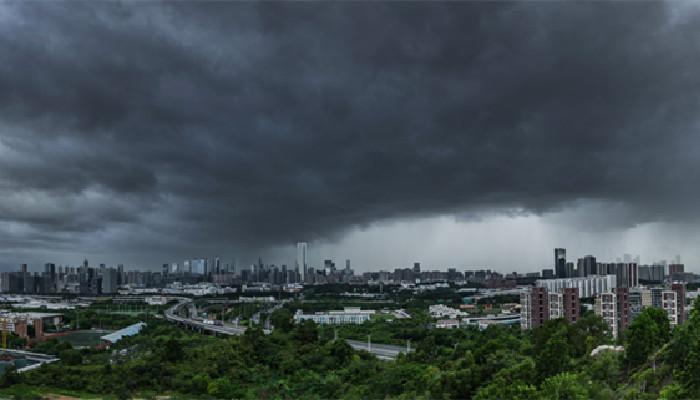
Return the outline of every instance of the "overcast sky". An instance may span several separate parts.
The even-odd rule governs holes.
[[[340,265],[349,257],[358,270],[390,268],[420,261],[427,267],[480,267],[524,271],[551,266],[553,247],[568,247],[571,259],[591,253],[611,261],[625,253],[641,256],[644,263],[681,255],[690,270],[699,270],[700,260],[700,7],[697,2],[494,2],[289,3],[165,2],[0,2],[0,265],[52,262],[77,264],[86,256],[92,262],[147,267],[198,256],[218,255],[247,265],[261,255],[265,261],[293,265],[296,241],[309,241],[312,265],[332,256]]]

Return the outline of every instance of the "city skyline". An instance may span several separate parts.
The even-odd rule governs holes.
[[[46,265],[69,267],[89,266],[93,268],[113,268],[120,267],[128,270],[158,272],[166,268],[171,273],[192,272],[202,274],[205,269],[214,267],[239,272],[262,263],[266,266],[286,267],[290,270],[298,270],[303,281],[307,269],[323,269],[325,263],[329,261],[341,266],[348,265],[352,262],[353,270],[360,273],[369,272],[388,271],[398,268],[410,268],[416,264],[421,265],[424,270],[434,270],[445,271],[451,268],[466,270],[488,269],[505,274],[513,272],[521,274],[536,272],[550,268],[555,275],[564,276],[573,274],[570,269],[585,268],[587,275],[594,267],[596,262],[601,263],[634,263],[640,265],[662,265],[666,267],[675,264],[685,265],[685,272],[696,272],[686,266],[680,254],[665,258],[645,260],[639,254],[625,253],[612,258],[602,258],[594,253],[574,253],[564,248],[554,248],[554,262],[531,268],[501,268],[487,263],[477,265],[443,264],[431,264],[417,258],[402,264],[385,265],[372,268],[360,264],[345,256],[320,256],[313,258],[312,262],[308,261],[309,244],[305,242],[298,242],[295,247],[296,252],[292,260],[272,261],[261,256],[250,262],[243,261],[235,257],[230,259],[208,255],[200,255],[167,261],[154,266],[125,265],[121,262],[109,264],[100,260],[89,262],[87,257],[78,262],[58,263],[53,260],[47,260],[33,264],[25,262],[6,264],[0,263],[0,271],[12,271],[27,264],[30,271],[41,272]],[[301,269],[299,260],[307,260]],[[559,265],[560,258],[563,264]]]

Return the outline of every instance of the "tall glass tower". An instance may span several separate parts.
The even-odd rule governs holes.
[[[300,279],[302,283],[305,281],[305,277],[307,272],[307,250],[308,246],[306,242],[298,242],[297,245],[297,253],[296,266],[298,270],[300,275]]]
[[[566,249],[562,248],[554,248],[554,266],[555,270],[556,278],[563,278],[567,277],[566,256]]]

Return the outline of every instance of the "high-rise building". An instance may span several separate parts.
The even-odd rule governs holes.
[[[554,270],[552,269],[543,269],[541,275],[542,278],[545,279],[553,279],[554,277]]]
[[[586,277],[590,275],[594,275],[598,274],[597,267],[597,262],[595,257],[591,255],[587,255],[582,258],[578,260],[578,277]]]
[[[543,287],[534,287],[521,293],[520,299],[521,309],[521,329],[532,329],[540,326],[546,321],[551,319],[564,318],[571,323],[575,323],[578,319],[580,306],[578,290],[574,288],[567,288],[552,292]]]
[[[298,242],[297,245],[297,253],[296,266],[298,269],[300,277],[302,283],[304,282],[307,276],[307,272],[308,266],[307,256],[308,244],[305,242]]]
[[[52,263],[45,263],[44,267],[44,271],[45,273],[53,278],[55,276],[56,272],[56,265]]]
[[[683,279],[682,275],[684,274],[684,264],[676,263],[672,264],[669,264],[668,268],[671,279]]]
[[[191,271],[189,271],[193,274],[204,275],[206,274],[206,263],[205,259],[194,259],[190,260],[190,267]]]
[[[537,280],[536,287],[543,287],[547,288],[549,292],[558,292],[563,289],[574,288],[578,291],[579,298],[588,298],[593,297],[599,293],[607,292],[618,287],[616,275],[594,276],[572,278]]]
[[[595,313],[605,321],[609,328],[611,335],[616,338],[625,331],[634,316],[641,311],[641,299],[639,290],[635,290],[634,297],[629,289],[619,287],[609,292],[597,294],[595,301]],[[638,305],[633,309],[631,301],[632,297],[636,298],[635,303]]]
[[[633,288],[639,286],[639,269],[637,263],[608,263],[598,264],[598,274],[601,275],[605,274],[612,275],[616,275],[617,279],[617,286],[620,287]]]
[[[653,264],[655,265],[640,265],[638,268],[639,280],[648,283],[663,283],[665,278],[665,273],[663,265]]]
[[[566,265],[566,277],[574,277],[578,276],[578,275],[575,270],[574,263],[572,262],[567,262]]]
[[[571,323],[575,323],[578,319],[580,304],[578,294],[578,290],[574,288],[566,288],[554,293],[548,293],[549,307],[549,319],[564,318]]]
[[[664,290],[662,293],[662,307],[667,313],[671,327],[679,325],[681,319],[679,313],[679,302],[678,293],[673,290]]]
[[[643,292],[638,288],[634,288],[629,291],[629,321],[630,323],[642,312],[643,308]]]
[[[219,274],[222,272],[221,269],[221,262],[220,257],[214,257],[212,267],[209,273]]]
[[[617,301],[617,295],[613,292],[599,293],[595,300],[595,314],[601,318],[606,324],[608,326],[609,332],[613,338],[617,338],[619,333],[618,328]]]
[[[620,333],[624,332],[629,325],[631,319],[630,316],[630,301],[629,288],[623,288],[619,287],[615,289],[617,301],[616,305],[617,309],[618,325],[618,332]]]
[[[421,269],[420,262],[414,262],[413,267],[413,272],[416,277],[417,278],[418,278],[421,272]]]
[[[677,304],[678,324],[684,323],[686,319],[685,302],[686,294],[686,290],[685,283],[681,282],[674,282],[671,286],[671,290],[677,293]]]
[[[532,329],[541,326],[549,317],[549,305],[548,292],[546,288],[533,287],[529,290],[522,292],[520,301],[521,307],[521,329]]]
[[[663,308],[663,288],[642,288],[638,290],[641,292],[641,302],[643,308],[649,307],[658,308]]]
[[[123,264],[118,264],[117,267],[117,285],[120,285],[125,283],[124,271],[124,267]]]
[[[101,293],[106,294],[116,293],[118,285],[117,284],[117,270],[113,268],[105,268],[103,272],[101,283]]]
[[[327,259],[325,260],[324,261],[324,273],[327,275],[329,275],[335,272],[335,264],[332,260],[328,259]]]
[[[554,248],[554,267],[555,273],[557,278],[565,278],[569,276],[567,276],[566,255],[566,249],[562,248]]]

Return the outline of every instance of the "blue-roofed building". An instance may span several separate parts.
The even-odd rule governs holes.
[[[139,333],[146,324],[142,322],[140,322],[103,336],[101,336],[101,340],[107,345],[110,345],[116,343],[124,337],[127,336],[133,336]]]

